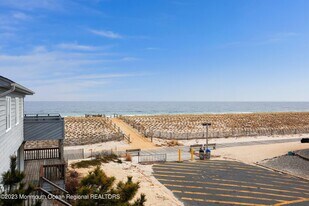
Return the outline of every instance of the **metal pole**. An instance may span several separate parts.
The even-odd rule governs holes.
[[[206,137],[205,136],[206,139],[206,149],[208,149],[208,127],[211,126],[211,123],[202,123],[203,126],[205,126],[206,134],[205,133]]]
[[[204,133],[206,144],[207,146],[207,134],[206,136],[207,131],[206,127],[207,127],[205,124],[205,132]]]
[[[206,127],[206,149],[208,149],[208,124]]]

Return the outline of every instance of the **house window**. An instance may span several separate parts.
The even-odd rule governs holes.
[[[15,105],[16,109],[15,116],[15,124],[18,125],[20,121],[20,102],[18,97],[16,97],[15,100]]]
[[[6,97],[6,131],[9,131],[11,128],[11,118],[12,120],[11,115],[11,97]]]

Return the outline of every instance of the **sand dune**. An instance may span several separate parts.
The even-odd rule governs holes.
[[[65,145],[67,146],[91,144],[109,141],[116,140],[122,140],[123,138],[122,134],[118,130],[110,121],[108,118],[104,117],[65,117]]]
[[[203,122],[210,122],[212,125],[209,131],[209,137],[249,136],[276,135],[309,133],[309,112],[283,112],[281,113],[260,113],[238,114],[212,114],[190,115],[165,115],[143,116],[122,116],[121,118],[129,124],[147,136],[168,139],[194,139],[203,137],[205,129],[202,125]]]

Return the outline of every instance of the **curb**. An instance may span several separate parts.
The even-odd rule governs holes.
[[[254,163],[254,164],[264,168],[267,169],[277,172],[278,172],[289,175],[295,177],[299,178],[303,180],[309,181],[309,178],[302,177],[291,173],[289,172],[284,171],[280,170],[267,166],[257,163]]]

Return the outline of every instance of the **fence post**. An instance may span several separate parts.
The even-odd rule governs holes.
[[[181,158],[182,153],[180,148],[178,151],[178,162],[182,162],[182,156]]]

